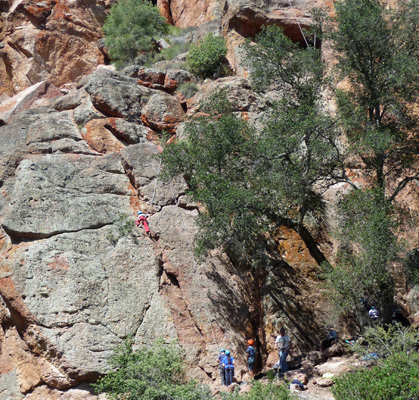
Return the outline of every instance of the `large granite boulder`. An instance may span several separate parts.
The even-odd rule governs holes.
[[[130,121],[139,121],[141,116],[141,110],[153,93],[151,90],[136,84],[136,80],[121,75],[105,69],[101,69],[87,78],[87,83],[85,89],[90,96],[92,102],[96,109],[108,116],[113,117],[125,118]]]

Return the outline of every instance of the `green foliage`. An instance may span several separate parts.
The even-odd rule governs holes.
[[[325,265],[325,275],[328,279],[328,283],[333,290],[331,298],[338,309],[343,312],[347,312],[352,309],[364,298],[379,306],[385,322],[390,322],[392,313],[394,284],[390,271],[392,264],[397,261],[400,249],[394,234],[395,222],[390,203],[384,200],[380,190],[354,190],[341,202],[340,207],[342,218],[340,229],[341,248],[334,267]]]
[[[282,89],[290,104],[305,104],[312,106],[321,100],[321,92],[325,87],[324,64],[322,60],[320,51],[314,48],[306,49],[301,48],[282,33],[282,28],[275,26],[268,26],[263,28],[262,32],[256,36],[256,46],[249,41],[243,47],[246,57],[246,62],[251,71],[251,77],[256,89],[262,91],[272,86]]]
[[[380,0],[345,0],[336,2],[336,29],[332,34],[332,42],[338,55],[341,77],[348,77],[352,87],[344,92],[338,92],[338,102],[341,118],[350,140],[352,152],[361,156],[365,164],[365,170],[370,172],[377,186],[386,189],[386,181],[403,178],[414,161],[418,143],[417,138],[406,134],[406,128],[411,129],[416,122],[409,103],[416,98],[419,88],[419,65],[417,61],[419,54],[418,37],[419,17],[419,7],[417,1],[401,1],[397,10],[389,8]],[[396,189],[391,198],[396,196],[404,186]]]
[[[165,344],[160,338],[150,347],[144,347],[135,353],[132,348],[132,341],[128,340],[116,350],[110,361],[113,370],[99,380],[94,389],[99,393],[105,393],[113,399],[134,400],[160,400],[164,399],[183,400],[211,400],[209,390],[194,383],[185,381],[180,347],[175,343]]]
[[[182,93],[186,100],[192,97],[197,93],[198,89],[198,87],[196,83],[192,82],[188,82],[181,84],[178,89],[179,92]]]
[[[248,393],[240,394],[240,392],[235,392],[232,394],[223,394],[222,397],[223,400],[292,400],[298,397],[291,395],[289,389],[284,385],[279,385],[276,383],[267,383],[267,384],[256,381],[252,385],[251,389]]]
[[[339,79],[347,78],[350,84],[345,91],[336,91],[340,122],[349,140],[348,155],[362,164],[362,173],[367,180],[369,189],[355,190],[340,206],[343,222],[340,230],[341,248],[335,267],[326,266],[326,275],[333,290],[333,297],[340,310],[347,311],[356,305],[364,297],[379,306],[383,322],[389,323],[391,319],[394,291],[394,285],[391,270],[398,261],[401,249],[396,240],[400,210],[391,205],[399,194],[412,180],[419,179],[419,174],[412,174],[411,167],[415,161],[419,142],[414,128],[416,123],[410,102],[416,98],[419,88],[418,40],[419,8],[417,1],[400,1],[397,10],[390,8],[381,0],[340,0],[336,4],[335,30],[330,34],[339,62],[337,66],[340,73]]]
[[[114,246],[120,238],[128,236],[132,234],[135,226],[134,219],[126,214],[122,213],[117,215],[117,217],[113,224],[113,230],[107,234],[107,238]]]
[[[160,14],[157,8],[146,0],[122,0],[112,7],[103,27],[105,34],[105,42],[112,60],[118,68],[130,62],[133,62],[140,53],[152,51],[156,39],[167,31],[167,24],[164,18]]]
[[[317,189],[326,187],[337,178],[337,167],[341,165],[339,149],[334,142],[337,134],[333,119],[324,113],[320,99],[316,97],[321,91],[322,84],[313,79],[313,68],[321,77],[323,69],[321,57],[315,50],[302,50],[295,46],[277,29],[273,27],[264,31],[258,38],[256,45],[250,46],[248,57],[257,65],[259,59],[281,52],[282,56],[276,61],[287,67],[287,73],[278,77],[290,95],[272,109],[263,130],[257,133],[235,113],[227,92],[218,93],[201,106],[201,115],[186,125],[186,139],[164,150],[163,159],[166,170],[171,175],[182,174],[188,177],[190,194],[194,200],[204,204],[206,211],[200,215],[198,222],[200,229],[198,248],[204,253],[206,249],[220,245],[238,260],[257,263],[266,257],[267,237],[283,224],[306,234],[305,238],[312,248],[316,247],[304,225],[304,219],[307,214],[322,212],[322,203]],[[266,41],[280,43],[279,48],[267,47]],[[281,48],[286,45],[286,52]]]
[[[419,354],[416,352],[409,355],[402,353],[396,353],[383,360],[376,366],[370,369],[363,369],[348,373],[336,379],[336,383],[331,389],[335,399],[340,400],[414,400],[419,398]]]
[[[373,353],[377,354],[381,357],[388,357],[400,353],[406,354],[407,355],[412,354],[417,347],[419,342],[419,333],[416,329],[409,327],[402,327],[399,323],[385,327],[379,326],[372,328],[368,328],[362,337],[362,340],[358,340],[353,347],[353,351],[354,351],[362,356]]]
[[[187,57],[187,61],[192,72],[204,78],[211,77],[215,75],[222,75],[223,73],[222,67],[227,53],[227,48],[225,38],[218,36],[214,36],[211,32],[197,45],[193,46],[189,52]]]

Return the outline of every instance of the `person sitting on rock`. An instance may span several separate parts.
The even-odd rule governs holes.
[[[333,342],[337,340],[337,332],[333,329],[335,328],[330,328],[330,330],[326,337],[326,339],[322,342],[322,346],[323,350],[325,350],[331,346]]]
[[[222,360],[222,364],[224,368],[225,374],[225,386],[228,386],[227,387],[232,383],[234,375],[234,358],[230,355],[230,351],[226,349],[224,359]]]
[[[138,228],[140,225],[140,224],[144,227],[145,231],[148,236],[151,236],[151,234],[147,219],[148,218],[148,214],[144,214],[142,211],[138,211],[138,217],[135,223]]]
[[[254,340],[252,339],[250,339],[247,341],[248,347],[246,351],[246,352],[248,355],[248,365],[249,371],[253,379],[254,375],[254,366],[256,354],[256,352],[253,346],[254,344]]]

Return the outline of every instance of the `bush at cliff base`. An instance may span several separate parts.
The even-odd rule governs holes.
[[[215,75],[223,75],[222,69],[227,51],[226,41],[223,37],[215,36],[210,32],[198,45],[192,47],[187,56],[187,61],[192,72],[204,78],[211,77]]]
[[[299,399],[291,394],[288,388],[285,384],[277,385],[279,384],[274,382],[266,383],[256,382],[253,383],[251,390],[247,393],[240,394],[240,392],[235,392],[231,394],[223,394],[222,397],[223,400],[292,400]]]
[[[332,388],[332,392],[336,400],[419,400],[419,355],[416,351],[408,355],[405,353],[396,353],[381,361],[372,368],[353,371],[346,374],[341,377],[336,379],[336,384]]]
[[[191,381],[186,381],[183,368],[182,352],[180,346],[175,343],[166,344],[161,340],[157,340],[152,346],[140,348],[138,352],[133,352],[132,341],[128,340],[122,346],[118,347],[111,358],[110,363],[112,370],[98,381],[94,386],[98,393],[106,393],[108,397],[112,399],[135,400],[159,400],[163,399],[184,400],[208,400],[212,398],[208,388],[200,386]]]

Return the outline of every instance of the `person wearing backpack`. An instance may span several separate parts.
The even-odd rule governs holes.
[[[253,379],[254,375],[254,366],[256,354],[256,352],[253,346],[254,344],[254,340],[252,339],[250,339],[247,341],[248,347],[246,351],[246,352],[248,355],[248,360],[247,358],[249,371]]]
[[[219,372],[221,381],[221,385],[224,386],[225,384],[225,372],[224,367],[222,363],[225,356],[225,349],[221,349],[217,359],[219,368]]]
[[[230,351],[226,349],[224,359],[222,360],[222,364],[224,368],[225,374],[225,386],[228,386],[227,387],[232,383],[234,375],[234,358],[230,355]]]

